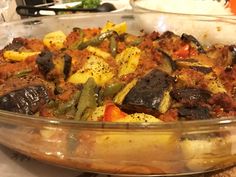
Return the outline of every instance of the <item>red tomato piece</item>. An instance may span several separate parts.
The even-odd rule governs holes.
[[[113,122],[119,119],[121,119],[127,116],[127,114],[121,111],[119,107],[118,108],[115,104],[111,103],[108,103],[105,108],[104,116],[103,121]]]
[[[191,45],[187,44],[183,46],[178,50],[174,52],[174,57],[181,58],[185,58],[189,57],[190,53],[190,46]]]

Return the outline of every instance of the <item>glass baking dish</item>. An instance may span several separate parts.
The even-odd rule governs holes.
[[[197,174],[224,168],[236,164],[236,121],[234,117],[229,117],[197,121],[184,121],[164,123],[119,123],[97,122],[64,120],[55,118],[53,119],[18,114],[5,111],[0,111],[0,143],[6,146],[39,160],[70,168],[101,173],[124,175],[142,175],[146,176],[151,175],[163,176]],[[46,17],[34,18],[0,25],[0,48],[6,45],[15,37],[33,37],[42,38],[46,33],[60,29],[66,33],[70,32],[73,27],[102,27],[108,20],[118,23],[126,21],[128,25],[128,32],[138,34],[141,29],[148,30],[161,30],[163,26],[158,26],[147,24],[140,25],[140,17],[156,17],[152,24],[160,21],[165,26],[165,30],[170,30],[178,33],[185,32],[186,28],[187,24],[201,24],[213,31],[215,27],[213,23],[220,25],[222,29],[227,28],[227,36],[221,30],[216,38],[215,33],[207,33],[208,38],[204,38],[201,42],[207,44],[217,41],[219,43],[229,43],[236,40],[233,26],[236,21],[224,17],[194,16],[159,13],[143,13],[116,13],[86,14]],[[183,28],[173,28],[175,21],[178,25],[180,19],[184,19],[183,23],[186,24]],[[194,31],[194,35],[204,36],[203,31]],[[230,42],[225,40],[229,34]],[[171,16],[171,24],[168,20]]]
[[[173,31],[177,34],[181,35],[183,32],[191,34],[195,36],[198,40],[202,41],[206,44],[219,43],[219,41],[225,44],[232,44],[236,41],[232,36],[236,31],[234,27],[236,23],[236,15],[231,14],[226,12],[230,11],[227,9],[223,14],[222,9],[218,13],[216,9],[215,14],[208,12],[206,12],[207,8],[200,13],[194,14],[194,9],[191,14],[187,14],[183,9],[183,13],[176,13],[173,7],[173,11],[169,12],[162,10],[158,10],[158,5],[162,1],[144,0],[129,0],[132,7],[133,11],[137,13],[136,18],[140,27],[144,28],[146,31],[150,32],[154,29],[160,31],[158,32],[163,32],[167,30]],[[188,9],[188,5],[182,7]],[[208,1],[213,2],[210,0],[206,0],[205,3]],[[218,3],[215,0],[214,3]],[[156,10],[153,9],[157,8]],[[163,15],[156,15],[161,14]]]

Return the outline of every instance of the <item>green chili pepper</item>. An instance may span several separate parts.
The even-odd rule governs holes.
[[[16,77],[23,77],[27,75],[31,72],[32,72],[32,69],[27,69],[20,71],[16,73],[15,74]]]
[[[80,32],[82,29],[78,27],[74,27],[73,30],[73,32]]]
[[[99,106],[102,106],[104,102],[104,98],[106,97],[110,97],[113,98],[116,93],[117,93],[123,88],[124,84],[122,83],[115,83],[111,84],[105,87],[106,88],[101,88],[98,93],[98,95],[97,102]]]
[[[72,107],[67,111],[66,116],[67,118],[74,119],[77,109],[76,107]]]
[[[103,33],[102,33],[95,37],[87,41],[83,42],[81,42],[77,48],[77,49],[82,50],[89,46],[97,46],[102,43],[105,39],[110,37],[112,36],[114,32],[112,31],[108,31]]]
[[[130,45],[132,46],[136,46],[140,44],[143,40],[143,38],[137,38],[137,39],[131,42]]]
[[[56,95],[61,94],[65,91],[64,90],[61,86],[57,85],[56,84],[54,91],[54,92]]]
[[[69,48],[73,50],[78,48],[81,43],[82,43],[84,34],[83,30],[80,28],[73,28],[74,33],[75,32],[79,32],[79,40],[75,41]]]
[[[93,110],[97,107],[96,96],[95,90],[97,86],[96,83],[93,78],[89,78],[85,84],[84,83],[84,88],[82,89],[78,104],[77,109],[78,109],[75,116],[75,120],[85,120],[92,114]]]
[[[47,104],[48,109],[49,108],[53,108],[58,107],[58,101],[54,100],[50,100]]]
[[[95,109],[96,108],[91,108],[89,107],[85,109],[82,116],[81,115],[81,120],[87,120],[88,118],[89,117],[90,117],[93,112]]]
[[[104,97],[109,97],[107,96],[112,97],[122,89],[124,85],[123,83],[113,83],[111,84],[106,87],[105,86],[104,93]]]
[[[98,106],[102,106],[103,105],[104,93],[104,89],[101,88],[98,93],[98,97],[97,102],[98,102]]]
[[[111,36],[110,39],[110,51],[112,56],[115,57],[117,53],[117,45],[116,40],[114,36]]]
[[[60,104],[59,105],[57,109],[54,113],[57,115],[61,115],[66,113],[67,112],[76,105],[80,96],[80,91],[77,91],[72,97],[70,100],[64,103]]]

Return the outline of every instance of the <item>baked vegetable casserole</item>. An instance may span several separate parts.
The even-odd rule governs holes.
[[[155,31],[148,34],[141,30],[139,35],[130,34],[126,32],[127,26],[125,22],[118,24],[108,22],[101,28],[83,28],[75,27],[68,35],[61,31],[56,31],[46,34],[43,39],[17,37],[0,51],[0,109],[13,112],[37,116],[47,119],[62,119],[78,121],[114,122],[137,123],[158,123],[215,119],[225,117],[232,117],[236,115],[236,89],[236,45],[229,45],[217,44],[209,46],[205,46],[192,35],[184,33],[180,36],[170,31],[160,34]],[[231,150],[231,142],[227,133],[208,133],[206,138],[204,133],[200,136],[186,136],[182,134],[169,132],[162,134],[145,136],[136,132],[124,135],[113,133],[97,133],[92,131],[76,133],[68,129],[50,128],[43,130],[31,132],[34,136],[29,141],[52,152],[60,150],[59,158],[54,159],[59,165],[62,158],[68,164],[77,164],[77,168],[94,169],[98,171],[111,171],[115,173],[134,173],[135,169],[139,169],[139,174],[172,174],[183,172],[199,171],[212,169],[228,159],[227,155]],[[143,160],[143,164],[134,164],[128,167],[125,162],[119,166],[110,163],[104,164],[95,162],[91,163],[77,159],[76,163],[72,160],[77,157],[86,158],[93,157],[97,159],[105,158],[120,161],[125,157],[129,160]],[[32,153],[37,159],[52,158],[49,154]],[[146,158],[130,153],[135,148],[139,150],[141,154],[146,154]],[[145,163],[153,163],[152,167],[145,168]],[[60,145],[51,146],[60,139]],[[65,159],[65,153],[71,158]],[[130,146],[121,146],[127,143]],[[179,158],[186,159],[180,162]],[[85,144],[79,145],[84,140]],[[171,165],[166,162],[171,160]],[[29,147],[28,151],[33,151]]]

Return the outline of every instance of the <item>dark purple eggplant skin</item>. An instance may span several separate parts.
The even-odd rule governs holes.
[[[175,62],[171,57],[171,56],[167,54],[167,53],[160,49],[156,49],[162,54],[163,59],[169,66],[170,69],[171,67],[171,73],[167,73],[170,74],[177,69],[177,66]]]
[[[23,38],[14,38],[12,42],[12,43],[9,44],[3,49],[8,50],[12,50],[17,51],[18,50],[25,45],[25,42]]]
[[[64,67],[63,72],[65,76],[65,79],[67,79],[71,70],[72,61],[72,57],[70,55],[66,54],[64,56]]]
[[[195,88],[181,88],[177,89],[173,89],[170,93],[171,97],[179,102],[183,102],[187,103],[198,104],[201,102],[207,102],[207,101],[211,96],[211,92],[208,91],[203,89]]]
[[[183,62],[196,63],[198,62],[198,60],[193,58],[190,58],[186,59],[179,59],[178,58],[177,63],[179,62]]]
[[[198,71],[204,74],[208,74],[214,71],[213,70],[211,67],[197,66],[190,66],[190,69],[192,69],[196,71]]]
[[[230,44],[229,49],[232,54],[232,64],[230,65],[235,65],[236,63],[236,45],[231,45]]]
[[[202,120],[209,119],[211,118],[209,109],[205,107],[198,106],[196,107],[181,107],[178,109],[178,113],[180,118],[178,119],[183,120]]]
[[[36,62],[41,73],[45,75],[51,71],[54,67],[53,58],[53,54],[49,51],[44,51],[40,53],[36,60]]]
[[[0,109],[2,109],[8,111],[20,113],[25,114],[32,115],[39,111],[39,108],[43,105],[48,102],[49,98],[48,95],[46,88],[43,86],[30,86],[21,89],[15,90],[0,97]]]
[[[173,82],[174,79],[166,73],[157,69],[154,69],[149,73],[139,80],[136,85],[132,88],[126,96],[122,104],[122,109],[128,112],[141,112],[148,113],[152,114],[153,111],[158,113],[158,109],[161,102],[163,98],[163,94],[166,89],[168,89]]]
[[[174,36],[176,36],[173,32],[169,31],[167,31],[163,33],[160,37],[160,39],[166,38],[170,38]]]
[[[187,42],[191,42],[195,44],[197,49],[200,53],[206,53],[206,52],[200,43],[194,36],[183,33],[181,37],[182,40]]]

